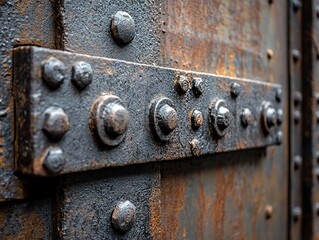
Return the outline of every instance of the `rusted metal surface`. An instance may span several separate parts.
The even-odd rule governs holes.
[[[49,47],[55,47],[53,19],[51,17],[51,5],[50,1],[37,1],[33,0],[27,1],[18,1],[8,0],[6,1],[0,1],[0,37],[1,41],[0,52],[0,57],[1,61],[0,68],[0,144],[0,202],[15,199],[20,199],[25,197],[26,193],[21,181],[14,175],[13,166],[13,147],[12,143],[14,139],[13,106],[12,88],[11,84],[12,76],[12,50],[15,46],[28,44]]]
[[[159,193],[160,181],[158,172],[159,168],[147,165],[141,166],[133,166],[96,171],[94,174],[86,173],[65,176],[62,180],[58,197],[58,237],[61,239],[124,239],[161,239],[160,234],[160,200]],[[119,203],[129,200],[135,207],[135,220],[130,229],[118,230],[114,225],[112,217],[114,213],[114,209]]]
[[[33,47],[21,47],[15,50],[15,83],[14,88],[16,103],[17,132],[16,151],[17,169],[25,173],[40,175],[48,175],[42,166],[50,147],[59,147],[64,151],[65,164],[59,173],[64,173],[96,169],[109,166],[118,166],[153,161],[172,160],[193,155],[189,143],[194,139],[198,139],[200,153],[205,154],[260,147],[281,143],[280,135],[281,127],[277,122],[277,112],[281,107],[280,101],[276,100],[280,86],[249,80],[232,78],[170,69],[73,54]],[[71,81],[71,71],[73,63],[79,61],[90,63],[93,69],[93,80],[89,87],[82,91],[75,89]],[[44,78],[43,62],[54,57],[64,65],[64,79],[59,88],[48,86]],[[189,81],[200,78],[206,91],[199,96],[195,95],[189,86],[183,94],[179,94],[174,88],[174,83],[181,74]],[[191,115],[195,108],[203,113],[203,126],[194,130],[191,123]],[[253,122],[248,126],[242,126],[240,114],[243,108],[251,109]],[[235,97],[231,94],[233,82],[241,86],[241,94]],[[74,151],[74,149],[87,149],[87,151]]]

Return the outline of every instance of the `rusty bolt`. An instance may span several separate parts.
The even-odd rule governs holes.
[[[48,137],[52,140],[60,140],[69,129],[70,128],[68,116],[67,115],[62,108],[53,106],[51,106],[45,110],[44,115],[43,130]]]
[[[173,131],[177,126],[177,113],[175,109],[167,104],[164,104],[160,109],[158,113],[159,114],[158,118],[159,122],[159,125],[162,131],[168,134],[169,133]]]
[[[200,146],[200,142],[196,139],[194,139],[190,142],[189,142],[191,149],[192,154],[195,156],[199,156],[201,153]]]
[[[50,88],[54,89],[59,87],[63,82],[65,78],[66,72],[66,68],[63,62],[55,58],[51,57],[51,58],[44,62],[42,68],[42,77],[43,79]]]
[[[190,84],[187,76],[181,75],[182,76],[178,76],[178,78],[176,82],[175,81],[175,86],[178,92],[182,93],[186,93],[189,88],[190,88]]]
[[[65,164],[65,157],[62,149],[58,147],[52,147],[48,152],[45,159],[44,158],[43,166],[45,169],[51,173],[55,174],[61,172]]]
[[[117,103],[110,103],[105,106],[105,108],[103,113],[104,115],[104,123],[105,131],[112,136],[118,136],[122,134],[127,130],[130,119],[129,113],[127,109],[121,104]]]
[[[300,169],[300,168],[302,164],[302,157],[300,155],[296,155],[295,157],[294,155],[294,169],[296,170]]]
[[[122,231],[127,231],[132,228],[133,225],[136,218],[136,207],[130,201],[126,200],[127,201],[122,201],[117,204],[113,211],[111,219],[112,219],[112,223],[115,228]]]
[[[295,11],[296,12],[301,8],[302,4],[300,0],[293,0],[292,4],[294,12]]]
[[[252,113],[249,108],[244,108],[241,113],[240,117],[241,123],[243,127],[247,127],[249,125],[253,123],[254,119]]]
[[[300,112],[296,110],[295,112],[294,110],[294,120],[296,124],[300,121],[301,115],[301,113]]]
[[[193,78],[192,85],[192,89],[194,93],[194,95],[198,97],[199,96],[204,92],[204,83],[202,79],[203,78]]]
[[[218,109],[217,116],[217,124],[222,130],[228,128],[232,119],[232,115],[228,108],[222,106]]]
[[[275,97],[277,101],[277,102],[281,102],[282,96],[282,88],[277,88],[276,91]]]
[[[294,62],[297,62],[299,60],[300,56],[299,50],[295,49],[293,50],[292,51],[292,55]]]
[[[294,207],[292,213],[293,218],[294,222],[300,221],[299,220],[302,214],[302,211],[300,207]]]
[[[270,219],[272,217],[273,213],[273,207],[271,205],[267,205],[265,208],[265,215],[266,219]]]
[[[232,83],[231,86],[231,94],[234,98],[235,97],[239,96],[241,92],[241,88],[240,84],[236,83]]]
[[[194,128],[198,128],[202,126],[203,124],[203,116],[202,112],[199,112],[201,111],[195,109],[192,113],[192,115],[191,119],[192,125]]]
[[[111,24],[111,29],[112,35],[115,40],[116,41],[121,44],[127,44],[131,42],[134,38],[135,36],[135,23],[133,18],[126,12],[122,11],[118,11],[113,17],[112,15]]]
[[[299,105],[301,103],[302,99],[302,94],[298,91],[297,90],[294,94],[294,102],[295,106]]]
[[[267,124],[269,128],[276,125],[277,121],[277,114],[275,109],[271,107],[267,108],[266,112]]]
[[[217,99],[212,101],[209,107],[210,114],[210,118],[209,118],[212,128],[217,134],[220,137],[224,136],[227,131],[230,124],[233,119],[233,115],[232,114],[228,108],[224,100],[220,99]]]
[[[283,110],[282,109],[278,109],[277,112],[277,123],[278,125],[282,124],[283,120]]]
[[[92,82],[93,71],[91,66],[89,63],[81,61],[82,62],[77,62],[72,68],[72,82],[77,86],[80,88],[84,88]]]
[[[274,56],[272,55],[274,54],[272,49],[267,49],[267,55],[268,59],[270,59]]]

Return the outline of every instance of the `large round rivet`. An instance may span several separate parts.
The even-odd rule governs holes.
[[[270,102],[266,102],[266,101],[262,103],[261,117],[262,125],[267,134],[268,133],[269,133],[272,127],[277,125],[277,112]]]
[[[165,97],[161,97],[154,99],[151,104],[149,117],[150,119],[150,126],[155,135],[160,139],[160,140],[165,141],[169,140],[170,137],[172,132],[176,129],[178,119],[176,110],[174,108],[173,102],[169,99]]]
[[[63,62],[53,57],[52,57],[43,63],[42,68],[42,77],[43,79],[50,88],[54,89],[59,87],[63,82],[65,78],[66,72],[66,68]]]
[[[43,167],[48,171],[51,173],[55,174],[61,172],[65,164],[65,157],[62,149],[58,147],[52,147],[48,152],[43,162]]]
[[[114,39],[119,43],[123,44],[127,44],[131,42],[134,38],[135,34],[135,23],[133,18],[126,12],[122,11],[118,11],[113,17],[112,15],[111,26],[111,31]]]
[[[67,115],[62,108],[54,106],[50,106],[52,107],[47,108],[44,113],[44,120],[42,129],[49,139],[53,140],[60,140],[70,128],[69,120]]]
[[[81,61],[76,63],[75,63],[72,68],[72,82],[77,86],[80,88],[84,88],[92,82],[93,70],[90,64],[86,62]]]
[[[222,100],[214,100],[210,105],[209,109],[210,111],[210,120],[212,128],[217,134],[219,137],[224,136],[228,129],[233,119],[233,115],[227,107],[225,102]]]
[[[136,208],[134,204],[127,200],[126,201],[122,201],[117,204],[113,211],[111,219],[112,221],[113,226],[117,229],[123,231],[127,231],[132,228],[133,225],[136,218]]]
[[[115,146],[119,144],[124,140],[127,129],[129,124],[130,118],[129,113],[125,106],[123,102],[119,97],[112,95],[105,94],[101,96],[97,99],[93,105],[91,112],[91,120],[94,124],[90,124],[94,131],[97,135],[100,140],[105,144],[109,146]]]

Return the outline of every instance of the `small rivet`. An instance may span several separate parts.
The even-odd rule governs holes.
[[[243,127],[247,127],[249,125],[253,123],[254,119],[252,113],[249,108],[244,108],[241,113],[240,116],[241,123]]]
[[[266,219],[270,219],[272,217],[273,213],[273,207],[271,205],[267,205],[265,208],[265,215]]]
[[[268,59],[272,59],[273,55],[273,50],[271,49],[267,49],[267,55]]]
[[[318,106],[319,104],[319,93],[316,93],[315,96],[317,104]]]
[[[317,216],[319,216],[319,203],[316,203],[315,206],[315,211]]]
[[[198,128],[202,126],[203,124],[203,116],[202,112],[199,112],[201,111],[195,109],[192,113],[191,119],[192,125],[193,127],[197,129]]]
[[[302,164],[302,157],[300,155],[296,155],[295,157],[294,155],[294,168],[295,170],[299,170]]]
[[[319,111],[317,111],[316,114],[317,124],[319,124]]]
[[[134,39],[135,35],[135,24],[134,20],[127,12],[119,11],[113,16],[112,15],[111,26],[111,30],[113,37],[118,43],[123,44],[127,44],[131,42]]]
[[[200,147],[199,144],[200,144],[198,140],[197,139],[194,139],[190,142],[189,142],[191,149],[192,154],[195,156],[199,156],[201,153]]]
[[[316,168],[315,170],[315,174],[317,178],[318,181],[319,179],[319,168]]]
[[[61,172],[65,164],[65,157],[62,149],[58,147],[53,147],[55,148],[51,148],[48,152],[45,159],[44,158],[43,166],[45,169],[51,173],[55,174]]]
[[[295,106],[299,105],[300,104],[302,100],[302,96],[301,92],[297,91],[295,92],[294,93],[294,102]]]
[[[281,145],[283,139],[283,135],[281,131],[279,131],[276,136],[276,143],[277,145]]]
[[[280,125],[282,124],[283,120],[283,110],[282,109],[278,109],[277,112],[277,124]]]
[[[294,120],[296,124],[299,123],[299,122],[301,118],[301,113],[300,112],[296,110],[295,112],[294,110]]]
[[[86,62],[80,61],[82,62],[77,62],[72,68],[72,82],[78,86],[80,88],[84,88],[92,82],[93,70],[90,64]]]
[[[293,0],[292,4],[294,12],[295,11],[296,12],[301,8],[302,4],[300,0]]]
[[[282,88],[277,88],[276,91],[275,97],[277,101],[277,102],[281,102],[282,96]]]
[[[190,83],[187,76],[183,75],[182,75],[178,76],[177,82],[176,80],[175,82],[175,87],[178,92],[184,94],[182,93],[186,93],[190,87]]]
[[[204,83],[202,79],[202,78],[195,77],[197,78],[193,78],[192,84],[192,88],[195,96],[198,97],[204,92]]]
[[[294,207],[293,210],[292,214],[294,222],[300,221],[299,220],[301,216],[302,212],[302,211],[300,207]]]
[[[43,130],[47,136],[48,137],[52,140],[60,140],[70,128],[69,120],[67,115],[62,108],[51,106],[45,110],[44,115]]]
[[[232,83],[231,86],[231,95],[236,98],[236,97],[240,95],[241,91],[241,87],[240,84],[236,83]]]
[[[315,8],[316,17],[319,18],[319,7],[318,4]]]
[[[43,79],[47,84],[50,88],[55,89],[59,87],[63,82],[65,78],[66,72],[66,68],[63,62],[55,58],[51,57],[51,58],[44,62],[42,66],[42,77]]]
[[[299,60],[300,56],[299,50],[295,49],[293,51],[292,49],[292,54],[294,62],[297,62]]]
[[[112,221],[113,226],[117,229],[123,231],[127,231],[132,228],[136,218],[136,208],[134,204],[127,200],[126,201],[122,201],[117,204],[113,211],[111,219]]]

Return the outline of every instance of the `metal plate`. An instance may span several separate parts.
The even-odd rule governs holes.
[[[172,160],[192,156],[260,147],[280,143],[281,132],[278,124],[271,128],[270,132],[266,133],[262,125],[261,112],[265,102],[270,103],[276,110],[280,109],[280,102],[277,95],[280,85],[266,83],[250,80],[164,68],[109,59],[76,54],[34,47],[21,47],[14,50],[15,71],[14,88],[17,119],[16,126],[17,130],[16,143],[16,168],[25,173],[40,175],[51,174],[42,167],[49,148],[56,147],[63,149],[65,156],[65,165],[57,174],[95,169],[112,166],[118,166],[153,161]],[[112,94],[121,98],[129,111],[131,121],[128,127],[124,141],[115,147],[108,147],[101,143],[90,129],[90,111],[96,99],[104,94]],[[158,141],[149,126],[149,114],[152,101],[162,95],[172,100],[177,114],[177,127],[166,142]],[[51,106],[61,107],[68,116],[70,123],[70,130],[58,141],[49,140],[43,131],[44,111]],[[232,117],[227,133],[219,137],[212,129],[209,119],[210,108],[216,100],[223,100],[231,113]],[[43,64],[52,56],[65,64],[65,80],[60,87],[53,89],[48,86],[43,79]],[[72,68],[79,60],[91,64],[93,71],[93,82],[84,89],[80,89],[71,82]],[[174,86],[180,76],[185,76],[191,81],[195,78],[202,78],[204,92],[197,97],[191,87],[184,93],[179,93]],[[195,108],[203,113],[204,124],[198,129],[193,128],[191,122],[191,114]],[[247,127],[242,127],[240,114],[244,108],[250,109],[254,121]],[[232,86],[235,82],[240,85],[239,96],[234,96]]]

